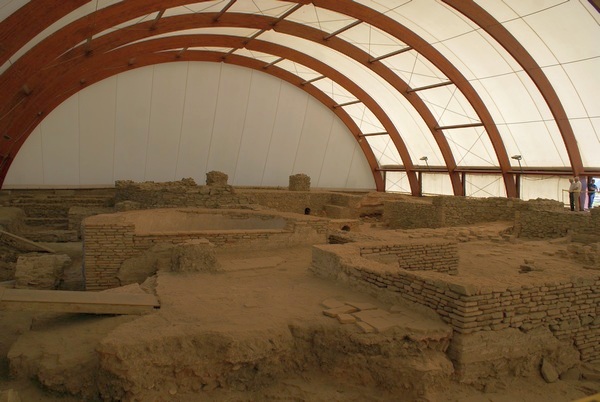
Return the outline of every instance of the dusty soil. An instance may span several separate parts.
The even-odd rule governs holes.
[[[86,315],[49,315],[0,311],[0,390],[16,389],[24,401],[64,401],[99,400],[99,392],[116,400],[173,401],[443,401],[493,402],[544,401],[553,402],[572,401],[600,392],[600,382],[585,380],[547,383],[540,377],[511,377],[491,379],[486,386],[478,389],[453,381],[443,353],[425,349],[426,357],[417,368],[413,361],[424,352],[405,340],[413,334],[440,340],[448,328],[430,311],[405,303],[378,299],[338,283],[314,277],[309,271],[312,251],[308,247],[273,251],[219,252],[218,257],[225,272],[217,274],[191,274],[159,273],[154,285],[161,302],[161,310],[143,317],[106,317]],[[412,238],[451,237],[460,239],[460,277],[469,282],[481,284],[516,283],[567,276],[582,269],[581,264],[567,257],[567,239],[548,241],[503,241],[500,235],[508,226],[502,223],[464,228],[387,231],[365,224],[358,236]],[[371,304],[382,311],[395,311],[405,318],[405,327],[373,339],[369,347],[354,324],[344,324],[323,315],[323,300],[333,300]],[[80,243],[48,245],[70,255],[74,262],[64,286],[77,289],[79,285]],[[526,260],[534,260],[536,271],[520,274],[519,267]],[[390,387],[387,375],[407,382],[406,386]],[[9,370],[8,354],[17,364]],[[404,351],[393,349],[396,342],[403,345]],[[383,349],[390,360],[382,361]],[[415,381],[423,381],[424,386],[415,386]],[[369,355],[368,348],[380,351]],[[66,396],[65,391],[78,396]]]

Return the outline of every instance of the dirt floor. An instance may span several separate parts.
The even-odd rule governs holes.
[[[452,379],[452,363],[437,348],[421,349],[406,340],[415,334],[436,341],[448,336],[448,327],[428,310],[399,301],[379,299],[339,283],[318,278],[310,273],[311,249],[307,247],[273,251],[217,252],[223,271],[219,273],[161,273],[147,286],[154,288],[161,302],[161,309],[146,316],[103,316],[64,314],[42,314],[0,311],[0,391],[11,389],[18,391],[22,401],[93,401],[102,399],[152,401],[429,401],[555,402],[572,401],[600,392],[600,375],[581,380],[561,380],[548,384],[539,376],[493,378],[483,387],[460,384]],[[567,277],[581,269],[581,264],[568,258],[567,239],[540,241],[505,240],[501,235],[509,225],[500,223],[464,228],[427,229],[408,231],[385,231],[376,225],[364,224],[356,236],[368,238],[459,238],[460,276],[466,281],[482,285],[498,283],[519,284],[529,281]],[[363,336],[354,324],[343,324],[323,314],[324,302],[333,300],[371,306],[385,312],[394,311],[403,326],[385,334]],[[74,260],[73,269],[66,274],[65,287],[73,290],[80,289],[81,243],[60,244],[46,244]],[[526,261],[536,269],[522,274],[519,268]]]

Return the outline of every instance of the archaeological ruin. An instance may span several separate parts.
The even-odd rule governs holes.
[[[574,214],[557,201],[495,198],[435,197],[416,198],[395,194],[323,191],[299,186],[297,177],[290,177],[290,189],[233,188],[221,172],[211,172],[203,186],[188,178],[177,182],[117,182],[113,190],[2,190],[1,233],[0,319],[9,330],[3,337],[2,375],[15,381],[35,381],[45,391],[87,400],[261,400],[289,395],[301,400],[333,400],[343,387],[347,400],[459,400],[464,390],[488,396],[510,394],[511,384],[524,380],[540,391],[560,383],[569,388],[569,398],[590,394],[600,388],[598,366],[600,362],[600,261],[598,257],[600,210]],[[93,311],[84,299],[69,300],[67,309],[48,299],[30,300],[18,290],[99,295]],[[110,310],[132,295],[157,297],[149,309]]]

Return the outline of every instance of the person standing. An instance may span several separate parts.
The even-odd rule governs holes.
[[[570,184],[568,192],[569,192],[569,196],[570,210],[573,211],[575,210],[575,200],[574,195],[575,183],[573,178],[569,178],[569,182]]]
[[[580,198],[582,186],[579,177],[574,177],[574,187],[573,194],[575,207],[575,211],[577,211],[577,212],[582,210],[581,205],[581,196]]]
[[[597,186],[595,184],[595,179],[591,179],[588,183],[587,187],[588,197],[588,209],[591,210],[593,206],[595,195],[595,194],[598,190]]]

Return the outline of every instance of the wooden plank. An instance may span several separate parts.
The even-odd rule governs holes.
[[[142,314],[150,312],[160,307],[158,300],[154,295],[146,294],[133,294],[102,292],[68,291],[17,289],[0,289],[0,310],[8,310],[82,313],[103,314]]]
[[[39,252],[56,253],[53,249],[49,248],[37,243],[16,235],[9,232],[4,231],[0,230],[0,242],[4,243],[18,250],[23,251],[34,251]]]

